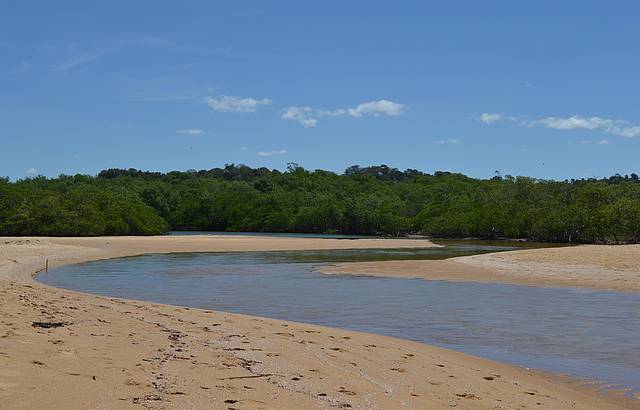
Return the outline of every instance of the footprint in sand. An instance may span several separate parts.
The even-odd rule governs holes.
[[[460,398],[473,399],[479,399],[481,398],[471,393],[456,393],[456,396]]]
[[[338,390],[339,393],[341,393],[352,396],[356,396],[354,395],[358,394],[353,391],[348,390],[343,386],[341,386]]]

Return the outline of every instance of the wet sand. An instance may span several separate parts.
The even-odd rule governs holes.
[[[501,408],[599,409],[640,408],[638,401],[599,393],[563,379],[435,347],[394,338],[262,318],[94,296],[48,287],[31,280],[31,274],[43,268],[47,258],[51,267],[83,261],[153,252],[323,249],[413,246],[429,246],[429,242],[369,240],[348,241],[292,238],[208,237],[100,238],[0,238],[0,403],[11,408],[344,408],[486,409]]]
[[[571,247],[532,249],[459,257],[443,260],[418,260],[345,263],[322,267],[322,273],[364,275],[419,278],[434,280],[492,282],[536,286],[574,287],[607,290],[627,291],[636,292],[640,291],[640,245],[623,245],[615,246],[593,245],[585,245]]]

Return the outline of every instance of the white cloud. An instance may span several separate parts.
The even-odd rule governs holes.
[[[334,117],[345,116],[349,114],[349,109],[348,109],[338,108],[340,109],[330,110],[316,110],[316,114],[320,117]]]
[[[514,123],[518,126],[531,126],[531,121],[524,116],[520,115],[512,115],[514,116],[509,116],[507,117],[510,122]]]
[[[595,116],[586,117],[578,115],[574,115],[569,117],[559,117],[551,116],[538,119],[531,119],[521,116],[510,116],[506,117],[512,122],[519,126],[526,126],[531,127],[539,125],[558,130],[571,130],[598,131],[607,134],[621,136],[627,138],[640,138],[640,126],[631,125],[628,121],[620,119],[614,119]],[[593,144],[605,145],[611,143],[606,138],[599,140],[589,140],[577,141],[582,144]]]
[[[196,128],[191,128],[189,129],[180,129],[176,130],[176,134],[196,135],[199,135],[204,134],[204,130]]]
[[[600,128],[610,128],[621,121],[598,117],[589,117],[573,116],[565,118],[557,117],[548,117],[535,121],[549,128],[562,130],[583,129],[592,130]]]
[[[350,108],[347,110],[349,115],[355,117],[360,117],[367,115],[380,116],[378,115],[396,116],[401,115],[405,111],[406,105],[382,99],[384,100],[372,101],[360,104],[354,108]]]
[[[262,157],[270,157],[274,155],[281,155],[286,154],[289,152],[286,150],[282,149],[283,150],[262,151],[258,152],[257,155],[257,156]]]
[[[242,151],[247,151],[248,149],[248,148],[244,146],[239,149]]]
[[[26,171],[25,172],[26,175],[30,177],[33,177],[38,175],[38,173],[37,169],[33,168],[31,168]]]
[[[568,118],[554,117],[548,117],[535,121],[531,121],[530,126],[538,123],[550,128],[561,130],[574,130],[578,129],[589,130],[602,130],[608,134],[621,136],[628,138],[640,138],[640,126],[624,126],[628,121],[611,119],[594,116],[590,117],[573,116]],[[606,140],[601,140],[598,142],[605,141],[601,145],[609,142]]]
[[[273,102],[267,98],[258,99],[250,98],[244,98],[233,96],[221,95],[223,96],[214,97],[210,96],[206,97],[206,101],[209,107],[215,111],[224,112],[255,112],[260,105],[269,105]]]
[[[607,130],[608,133],[621,136],[628,138],[636,138],[640,137],[640,126],[630,126],[628,127],[612,127]]]
[[[291,106],[286,109],[281,116],[283,119],[296,121],[308,128],[316,126],[320,117],[339,117],[348,116],[356,118],[360,118],[366,116],[398,116],[405,112],[407,107],[403,104],[382,99],[383,100],[365,102],[351,108],[339,108],[331,110],[321,110],[306,106],[302,107]]]
[[[482,113],[479,117],[480,121],[486,124],[490,124],[500,120],[502,118],[502,114],[498,113]]]
[[[305,128],[314,127],[317,125],[317,120],[314,116],[314,110],[310,107],[301,107],[291,106],[284,110],[281,116],[282,119],[296,121],[303,125]]]
[[[434,144],[459,144],[461,141],[457,139],[451,138],[447,139],[445,139],[441,140],[433,141]]]

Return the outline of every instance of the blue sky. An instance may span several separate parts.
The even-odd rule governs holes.
[[[282,169],[291,161],[310,169],[344,170],[348,166],[381,164],[427,171],[450,170],[484,178],[495,173],[560,179],[640,172],[640,115],[636,96],[640,95],[640,6],[635,2],[546,1],[526,2],[502,1],[383,2],[367,1],[254,1],[126,1],[95,2],[5,1],[0,6],[0,174],[19,179],[30,175],[93,174],[107,167],[130,167],[153,170],[206,169],[233,162]]]

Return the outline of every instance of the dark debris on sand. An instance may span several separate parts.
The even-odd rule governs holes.
[[[32,327],[49,329],[47,328],[57,328],[65,326],[65,322],[43,322],[35,321],[33,322],[32,323]]]

